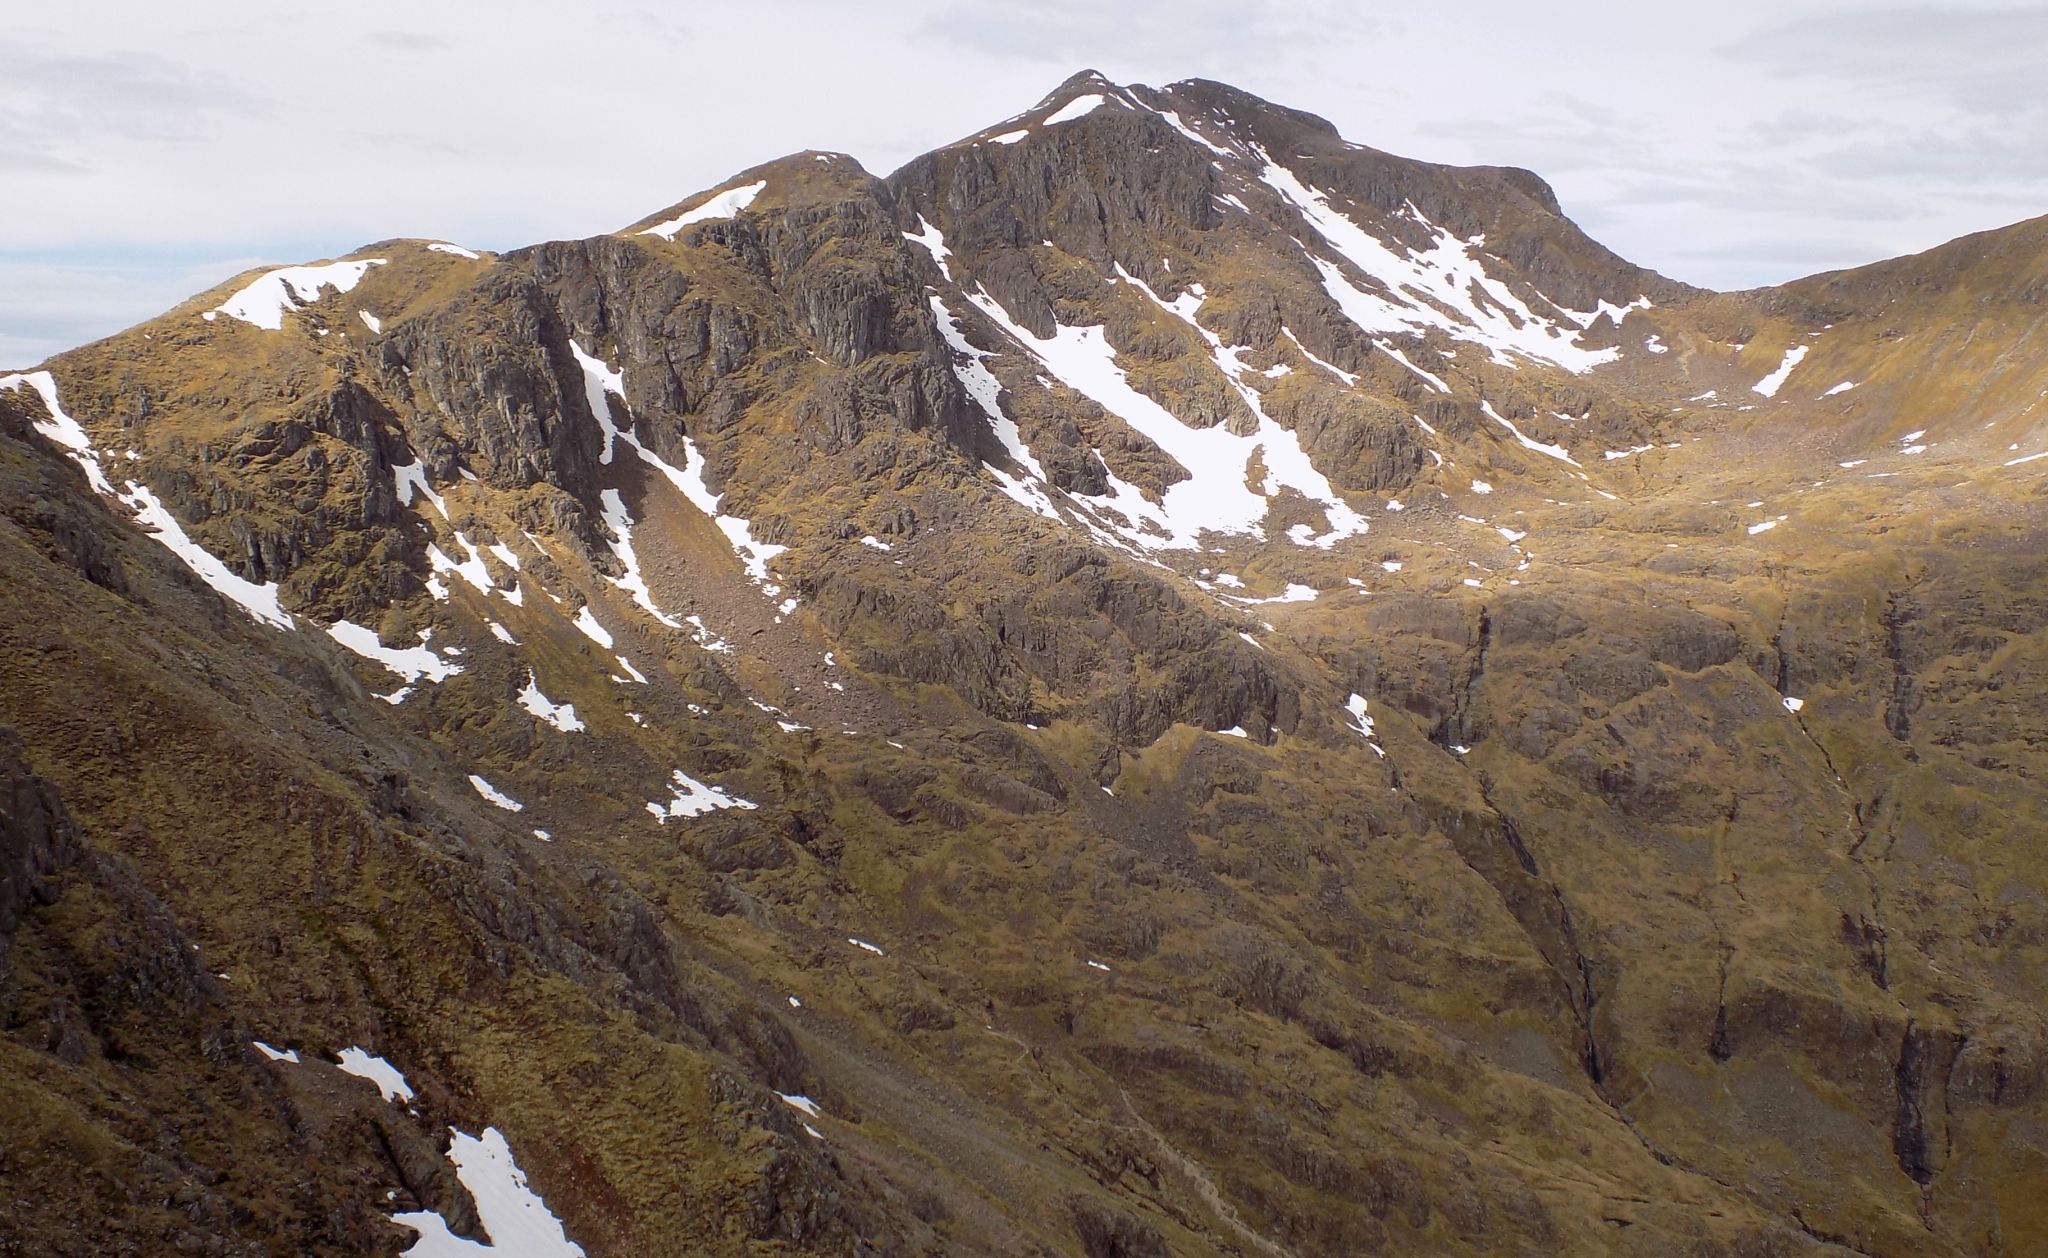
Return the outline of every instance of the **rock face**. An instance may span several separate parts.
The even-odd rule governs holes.
[[[1705,294],[1632,266],[1581,233],[1531,172],[1433,166],[1350,144],[1323,121],[1202,80],[1153,89],[1080,74],[1024,113],[876,179],[843,154],[802,153],[754,168],[611,235],[493,255],[403,239],[371,246],[253,322],[254,274],[0,386],[0,1168],[0,1249],[36,1253],[398,1253],[414,1210],[501,1247],[464,1140],[491,1128],[585,1254],[2035,1253],[2048,1244],[2044,1140],[2048,622],[2045,219],[1896,261],[1753,293]],[[416,1094],[400,1102],[341,1068],[344,1049],[380,1057]]]
[[[78,859],[76,833],[49,783],[26,770],[20,741],[12,730],[0,730],[0,754],[5,756],[5,777],[0,779],[0,860],[0,972],[4,972],[6,950],[21,922],[33,906],[50,904],[58,897],[60,873]]]

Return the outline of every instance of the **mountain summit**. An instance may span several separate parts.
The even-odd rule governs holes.
[[[0,381],[0,1090],[0,1248],[28,1253],[1083,1254],[1093,1258],[1384,1253],[2023,1254],[2044,1247],[2048,766],[2048,351],[2040,318],[2048,219],[1778,289],[1710,294],[1627,263],[1581,232],[1532,172],[1425,164],[1346,141],[1328,122],[1211,81],[1122,86],[1086,71],[1023,112],[878,177],[844,154],[805,151],[751,168],[606,235],[495,254],[418,239],[237,277],[147,323]]]

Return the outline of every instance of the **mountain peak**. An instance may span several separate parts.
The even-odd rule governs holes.
[[[1038,103],[1041,108],[1059,103],[1078,95],[1094,92],[1115,92],[1123,90],[1123,85],[1117,84],[1099,71],[1091,68],[1078,71],[1064,80]]]
[[[958,143],[1017,143],[1037,128],[1075,121],[1106,109],[1158,116],[1187,138],[1221,156],[1249,157],[1256,147],[1287,155],[1301,148],[1336,146],[1359,150],[1365,146],[1346,144],[1335,125],[1320,116],[1276,104],[1243,89],[1216,80],[1188,78],[1157,88],[1138,83],[1120,84],[1095,69],[1084,69],[1069,76],[1031,107],[968,136]]]

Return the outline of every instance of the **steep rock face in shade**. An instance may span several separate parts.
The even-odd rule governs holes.
[[[1532,172],[1425,164],[1349,143],[1325,121],[1205,80],[1154,89],[1081,73],[1022,113],[876,178],[843,154],[803,152],[748,170],[613,233],[498,254],[392,239],[328,264],[241,276],[137,328],[0,381],[0,858],[0,1247],[35,1253],[400,1253],[422,1228],[515,1250],[504,1201],[591,1254],[2032,1253],[2043,1246],[2048,773],[2046,219],[1773,290],[1707,294],[1633,266],[1587,238]]]

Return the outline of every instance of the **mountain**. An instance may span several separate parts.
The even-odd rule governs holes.
[[[238,277],[140,326],[0,381],[0,1102],[0,1250],[36,1254],[274,1253],[1319,1255],[1363,1253],[2032,1254],[2048,1243],[2048,1025],[2048,533],[2048,218],[1779,289],[1711,294],[1629,264],[1583,234],[1529,171],[1428,165],[1347,142],[1327,122],[1210,81],[1127,87],[1082,73],[1023,113],[876,178],[844,154],[803,152],[753,168],[604,236],[495,254],[415,239]]]

